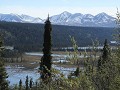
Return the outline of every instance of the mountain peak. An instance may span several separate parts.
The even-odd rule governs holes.
[[[80,16],[84,15],[80,13],[76,13],[71,16]]]
[[[85,14],[84,17],[87,18],[93,18],[94,16],[90,14]]]
[[[64,14],[72,14],[67,11],[65,11],[61,13]]]
[[[97,17],[98,15],[101,16],[110,16],[104,12],[103,12],[96,15]]]
[[[60,25],[64,25],[79,26],[88,26],[97,27],[97,26],[101,27],[105,26],[103,27],[109,27],[113,26],[112,27],[116,25],[115,22],[115,18],[109,15],[104,12],[98,14],[94,16],[90,14],[84,14],[84,15],[80,13],[71,14],[70,12],[66,11],[62,12],[61,14],[55,15],[50,17],[50,21],[54,24]],[[21,15],[10,13],[12,14],[0,14],[0,21],[16,22],[27,23],[25,22],[30,23],[44,23],[45,20],[40,18],[33,17],[28,15],[22,14]]]

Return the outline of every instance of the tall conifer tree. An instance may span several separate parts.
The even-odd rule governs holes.
[[[102,55],[98,61],[98,69],[100,69],[105,63],[109,62],[110,56],[111,55],[109,46],[107,42],[107,39],[105,39],[104,46],[102,52],[103,50]]]
[[[114,77],[114,73],[113,75],[112,70],[114,70],[114,65],[113,67],[114,64],[111,51],[107,41],[107,39],[105,39],[104,45],[102,50],[102,54],[99,59],[98,62],[97,67],[98,65],[98,70],[95,77],[94,78],[96,79],[94,79],[98,89],[96,90],[113,90],[111,89],[110,88],[110,87],[112,83],[111,77],[112,79]]]
[[[5,48],[2,48],[3,44],[3,42],[1,38],[2,38],[0,34],[0,90],[8,90],[8,84],[6,80],[6,78],[8,78],[4,65],[3,54],[3,49]]]
[[[44,34],[44,39],[43,48],[44,46],[43,51],[43,58],[42,56],[41,61],[40,68],[42,72],[41,74],[41,78],[44,80],[48,78],[49,77],[51,77],[51,71],[50,73],[51,67],[52,62],[51,64],[52,57],[51,54],[51,45],[52,47],[51,40],[51,34],[52,28],[51,23],[49,19],[49,14],[48,17],[46,21],[45,20],[45,24],[44,29],[45,29]]]

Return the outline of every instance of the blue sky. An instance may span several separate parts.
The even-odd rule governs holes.
[[[51,15],[55,15],[64,12],[62,11],[67,11],[73,13],[81,13],[85,14],[89,13],[95,15],[101,12],[105,12],[113,16],[115,16],[116,12],[117,8],[116,10],[117,7],[120,8],[120,0],[0,0],[0,13],[12,13],[21,14],[25,14],[33,16],[42,18],[46,18],[48,13]]]

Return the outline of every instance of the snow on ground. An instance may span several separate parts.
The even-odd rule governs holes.
[[[21,79],[23,83],[24,86],[25,84],[26,77],[28,74],[29,79],[32,78],[35,83],[37,80],[39,80],[40,74],[39,72],[38,74],[38,68],[40,67],[36,67],[36,68],[32,70],[28,70],[24,69],[26,70],[22,69],[25,67],[18,67],[20,66],[16,67],[7,66],[6,69],[9,76],[7,80],[10,82],[10,87],[12,85],[19,84],[19,80]],[[52,67],[58,70],[61,70],[59,71],[65,75],[66,78],[68,74],[69,76],[69,73],[76,70],[76,68],[66,68],[55,65],[52,65]]]
[[[28,55],[32,55],[39,56],[43,56],[43,54],[38,52],[29,52],[31,53],[27,52],[24,54]],[[52,54],[53,57],[56,57],[54,56],[59,57],[67,57],[67,55],[56,54]]]
[[[9,76],[7,80],[11,83],[9,83],[10,85],[19,84],[19,80],[21,79],[23,83],[24,85],[25,83],[26,77],[28,74],[29,79],[32,78],[34,82],[38,80],[40,76],[40,73],[39,75],[38,70],[33,69],[35,70],[23,70],[24,67],[15,67],[7,66],[6,69]]]
[[[76,70],[76,68],[66,68],[55,65],[52,65],[52,67],[56,69],[57,70],[59,70],[64,76],[65,74],[65,78],[66,77],[72,72]]]

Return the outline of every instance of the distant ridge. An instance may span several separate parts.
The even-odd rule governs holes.
[[[50,19],[52,23],[53,24],[57,25],[61,25],[76,26],[81,26],[96,27],[114,27],[116,26],[115,19],[115,18],[103,12],[96,15],[95,16],[90,14],[84,14],[78,13],[72,14],[66,11],[62,12],[61,14],[55,15],[50,17]],[[34,17],[27,15],[21,14],[23,15],[14,14],[10,13],[12,14],[0,14],[0,21],[14,22],[29,23],[44,23],[45,20],[38,17]]]

